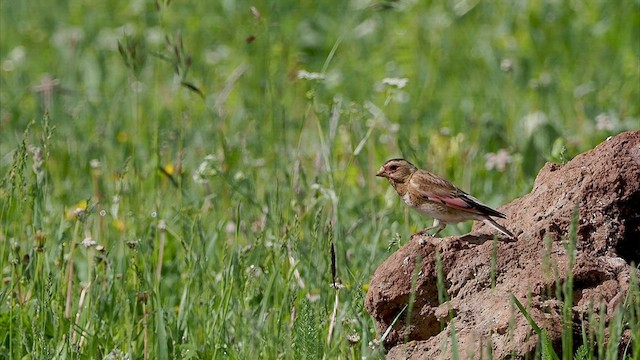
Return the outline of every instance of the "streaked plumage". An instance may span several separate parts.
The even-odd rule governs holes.
[[[393,159],[388,161],[381,167],[376,176],[387,178],[406,205],[423,215],[434,219],[434,225],[421,231],[424,232],[433,229],[437,229],[433,236],[437,236],[447,225],[470,220],[476,220],[483,221],[511,239],[516,238],[511,232],[495,221],[492,217],[507,218],[504,214],[485,205],[475,198],[457,187],[445,179],[428,171],[419,169],[409,162],[403,159]]]

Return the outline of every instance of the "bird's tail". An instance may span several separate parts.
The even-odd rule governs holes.
[[[490,217],[486,217],[483,221],[487,224],[499,231],[511,239],[516,239],[513,233],[512,233],[507,229],[503,226],[499,224],[494,220]]]

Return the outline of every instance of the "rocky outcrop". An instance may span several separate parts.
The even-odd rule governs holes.
[[[439,239],[417,235],[380,265],[372,278],[366,300],[366,308],[374,318],[390,359],[434,359],[451,357],[451,334],[455,332],[460,358],[486,358],[490,351],[492,358],[522,358],[534,351],[539,339],[530,325],[514,304],[513,295],[524,304],[534,321],[545,330],[553,343],[559,347],[562,330],[562,296],[558,296],[570,270],[573,275],[573,303],[572,308],[576,338],[580,338],[580,319],[591,307],[605,306],[607,323],[617,306],[623,302],[629,286],[631,263],[640,263],[640,131],[630,131],[608,139],[594,149],[576,157],[565,165],[547,163],[538,174],[532,192],[499,209],[507,215],[509,229],[517,235],[517,241],[510,241],[481,223],[477,223],[469,235]],[[576,228],[574,257],[568,245],[572,223]]]

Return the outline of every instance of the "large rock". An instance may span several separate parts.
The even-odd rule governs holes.
[[[623,302],[629,285],[631,263],[640,263],[640,131],[629,131],[607,140],[592,150],[578,156],[565,165],[547,163],[537,176],[532,192],[501,208],[507,215],[507,227],[517,235],[517,241],[509,241],[482,223],[477,223],[471,233],[465,236],[440,239],[417,235],[380,265],[372,278],[366,300],[366,308],[377,322],[378,332],[389,352],[388,359],[430,359],[451,358],[451,335],[455,328],[460,358],[486,358],[490,350],[492,358],[522,358],[534,352],[539,338],[514,304],[512,296],[517,297],[527,308],[534,321],[545,330],[556,348],[560,347],[562,328],[562,296],[556,296],[570,269],[573,273],[573,313],[575,338],[580,339],[580,318],[593,305],[597,310],[601,303],[606,307],[607,324],[617,306]],[[578,215],[575,262],[571,270],[567,244],[574,214]],[[437,253],[441,259],[441,295],[449,299],[441,304],[438,297],[438,275]],[[412,306],[407,306],[413,295],[414,300]]]

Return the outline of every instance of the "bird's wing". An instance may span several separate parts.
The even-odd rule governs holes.
[[[419,196],[428,201],[436,202],[455,209],[481,215],[505,218],[505,215],[483,204],[478,200],[472,196],[458,188],[450,182],[439,176],[423,170],[419,170],[411,177],[410,185],[416,192]]]

